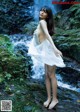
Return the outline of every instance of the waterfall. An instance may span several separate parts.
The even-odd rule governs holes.
[[[9,37],[11,41],[14,46],[14,50],[16,47],[17,46],[19,45],[22,46],[23,50],[24,50],[23,46],[24,47],[27,49],[29,47],[31,39],[28,38],[32,38],[28,36],[27,38],[27,35],[23,34],[13,34],[15,35],[10,35],[10,37]],[[35,79],[39,80],[37,79],[42,80],[43,79],[43,75],[45,75],[45,72],[44,65],[40,63],[36,60],[35,61],[34,57],[31,57],[33,62],[32,70],[33,72],[32,78]],[[72,87],[74,86],[70,85],[62,80],[62,78],[60,74],[56,74],[56,75],[58,86],[60,86],[64,88],[65,88],[79,92],[80,92],[80,88]],[[27,56],[27,54],[24,55]],[[80,85],[80,82],[79,83]]]
[[[37,20],[38,20],[39,15],[38,17],[39,11],[39,10],[42,6],[47,5],[51,7],[53,11],[53,14],[57,13],[60,9],[61,8],[57,8],[57,6],[52,4],[52,1],[51,3],[52,0],[51,1],[49,0],[34,0],[34,4],[35,3],[33,7],[34,7],[34,19]],[[20,34],[16,34],[14,35],[10,35],[10,38],[14,46],[14,49],[17,45],[21,44],[19,45],[24,45],[26,49],[28,46],[29,48],[30,42],[29,35],[27,38],[27,35],[23,34],[25,35]],[[42,81],[43,75],[45,75],[45,72],[44,65],[38,62],[36,62],[38,61],[33,58],[35,57],[31,57],[33,62],[32,71],[35,73],[31,76],[33,77],[31,78],[38,79],[36,80],[41,79]],[[60,74],[56,74],[57,79],[58,83],[58,86],[60,86],[64,88],[66,88],[76,91],[78,91],[79,93],[80,89],[80,88],[77,88],[72,86],[65,82],[66,83],[64,83]]]

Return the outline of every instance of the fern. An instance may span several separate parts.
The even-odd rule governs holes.
[[[78,15],[80,15],[80,9],[78,9],[75,14],[75,16]]]
[[[77,5],[72,5],[74,6],[70,7],[70,11],[73,12],[76,10],[78,10],[80,8],[80,4],[75,4]]]

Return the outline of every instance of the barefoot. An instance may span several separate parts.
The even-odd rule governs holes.
[[[50,104],[48,109],[50,109],[54,108],[54,106],[60,101],[56,100],[52,100],[52,102]]]
[[[49,103],[50,103],[51,99],[47,99],[49,100],[45,101],[43,105],[46,107],[48,107]]]

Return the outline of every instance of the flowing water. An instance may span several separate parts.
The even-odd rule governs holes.
[[[11,39],[13,46],[14,44],[14,48],[15,50],[16,46],[22,45],[20,46],[24,47],[23,50],[28,48],[30,44],[31,39],[32,38],[26,35],[20,34],[13,34],[15,35],[10,35],[10,41]],[[42,81],[43,75],[45,75],[44,65],[38,62],[37,63],[37,59],[36,61],[33,56],[32,58],[31,56],[33,63],[32,71],[34,72],[32,76],[33,79],[38,79],[36,80],[40,79],[39,80],[41,79]],[[73,85],[70,85],[67,83],[66,82],[64,83],[60,74],[56,74],[58,86],[60,86],[64,88],[69,88],[67,89],[73,90],[79,92],[80,92],[80,89],[72,86]],[[26,57],[26,54],[25,55]]]

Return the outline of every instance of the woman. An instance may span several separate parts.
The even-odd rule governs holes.
[[[45,78],[47,93],[47,100],[42,104],[46,107],[50,106],[49,107],[48,109],[50,109],[54,108],[54,106],[59,102],[57,96],[57,82],[55,74],[56,67],[65,67],[65,65],[62,58],[62,54],[61,51],[58,50],[55,45],[51,37],[54,33],[54,24],[52,10],[47,6],[43,6],[45,7],[42,7],[40,11],[39,18],[40,20],[36,30],[35,31],[33,35],[33,37],[29,47],[28,53],[33,56],[39,61],[39,62],[44,63],[45,67],[45,76],[46,80]],[[51,99],[51,85],[52,87],[52,96],[53,94],[52,98],[52,102]]]

